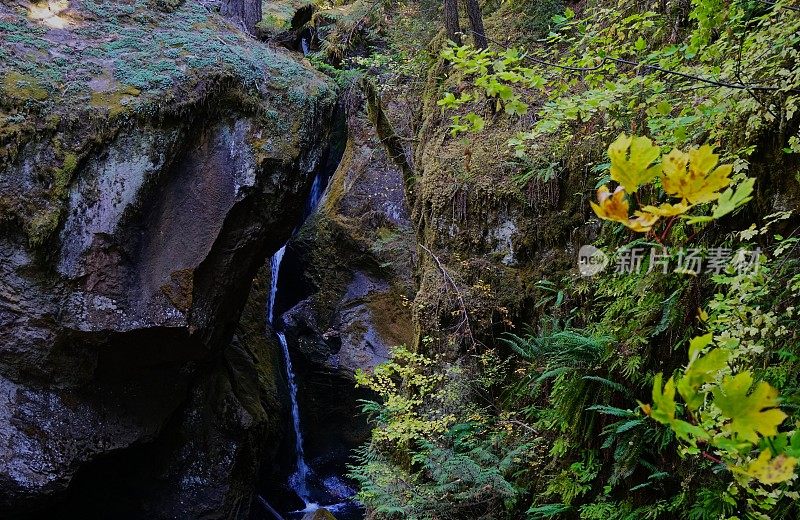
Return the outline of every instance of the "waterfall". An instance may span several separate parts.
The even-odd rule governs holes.
[[[285,336],[282,332],[277,332],[278,337],[284,354],[291,402],[293,425],[295,436],[296,466],[295,472],[291,476],[289,482],[292,488],[305,503],[307,510],[316,509],[318,505],[311,501],[307,483],[310,470],[305,460],[302,434],[300,424],[299,408],[297,398],[297,387],[287,343]]]
[[[268,307],[268,320],[271,325],[276,328],[276,332],[283,353],[289,390],[293,428],[295,439],[296,465],[294,473],[290,476],[289,483],[291,488],[305,503],[305,510],[315,510],[319,506],[311,500],[307,482],[310,472],[309,467],[305,459],[298,401],[297,396],[297,385],[286,338],[284,334],[275,327],[275,302],[277,293],[279,273],[286,247],[284,244],[273,256],[271,260],[271,283]],[[318,183],[316,177],[314,183]]]
[[[353,498],[356,492],[339,475],[317,475],[306,459],[303,433],[298,398],[298,382],[294,369],[288,342],[284,330],[277,299],[281,267],[286,251],[286,243],[273,254],[270,264],[271,275],[269,296],[266,308],[266,319],[276,334],[283,354],[290,400],[295,453],[295,467],[287,482],[289,487],[304,503],[304,508],[299,511],[291,511],[286,514],[293,519],[297,514],[312,512],[323,507],[345,519],[362,519],[363,515],[358,504]],[[314,177],[303,211],[301,223],[312,215],[323,198],[333,163],[330,163]],[[264,497],[259,496],[263,508],[278,520],[284,520]],[[299,226],[294,230],[293,235],[299,230]]]
[[[285,335],[281,330],[275,314],[275,307],[280,269],[286,249],[286,244],[275,252],[271,259],[271,275],[269,299],[267,309],[267,320],[276,332],[283,353],[290,396],[292,420],[295,440],[296,467],[289,479],[290,488],[305,502],[305,511],[313,511],[321,507],[313,501],[308,486],[308,481],[311,471],[305,459],[303,438],[300,420],[300,414],[297,396],[298,390],[287,341]],[[313,181],[307,202],[304,218],[312,213],[318,204],[324,189],[324,179],[318,174]]]
[[[274,327],[275,323],[274,308],[277,292],[279,272],[282,260],[286,249],[286,244],[276,251],[271,259],[271,283],[267,313],[268,323]]]

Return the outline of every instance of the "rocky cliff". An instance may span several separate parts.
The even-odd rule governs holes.
[[[359,86],[352,85],[341,97],[346,100],[341,126],[336,128],[341,158],[333,169],[320,205],[289,242],[282,264],[276,308],[289,341],[299,388],[298,395],[306,452],[314,472],[312,482],[324,503],[340,501],[352,492],[343,478],[352,459],[350,451],[368,438],[369,430],[359,400],[374,397],[355,388],[354,375],[357,369],[370,370],[390,357],[390,348],[413,341],[411,313],[408,303],[413,295],[414,235],[404,194],[403,174],[386,151],[368,113],[366,100]],[[282,464],[291,468],[292,460]]]
[[[325,153],[328,123],[334,98],[326,82],[290,55],[253,40],[234,23],[216,13],[213,4],[139,1],[109,4],[73,0],[45,8],[24,2],[0,5],[0,27],[4,33],[0,56],[0,227],[0,392],[0,516],[28,516],[55,506],[60,510],[118,512],[152,518],[243,517],[248,513],[258,461],[277,437],[274,359],[265,345],[234,334],[257,268],[287,238],[301,215],[306,191]]]

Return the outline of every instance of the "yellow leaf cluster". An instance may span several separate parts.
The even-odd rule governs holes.
[[[590,202],[591,207],[600,218],[618,222],[635,231],[640,232],[645,232],[649,230],[658,219],[658,216],[641,211],[635,211],[633,219],[629,217],[629,203],[625,197],[625,192],[622,186],[618,186],[613,195],[609,190],[607,186],[602,186],[597,192],[598,204]]]
[[[674,149],[661,160],[661,150],[646,137],[629,136],[623,133],[608,148],[611,179],[619,184],[613,192],[605,185],[597,190],[597,203],[589,202],[595,214],[602,219],[618,222],[637,232],[649,232],[660,218],[683,215],[696,205],[720,199],[721,191],[731,183],[732,165],[718,165],[719,157],[708,144],[685,152]],[[629,201],[626,195],[636,193],[641,186],[652,182],[658,178],[665,193],[669,196],[680,200],[676,202],[667,202],[656,205],[645,205],[629,216]]]

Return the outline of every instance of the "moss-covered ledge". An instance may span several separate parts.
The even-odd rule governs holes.
[[[253,143],[254,152],[266,159],[302,148],[304,126],[312,126],[317,104],[334,94],[325,79],[284,51],[256,41],[227,19],[196,2],[171,2],[168,10],[149,0],[137,0],[127,3],[101,3],[90,0],[70,0],[67,8],[43,17],[39,12],[21,5],[0,5],[0,29],[4,34],[0,54],[0,228],[15,232],[20,231],[34,247],[45,244],[62,221],[65,200],[81,164],[117,136],[120,129],[134,125],[198,121],[220,113],[233,112],[255,117],[266,131],[263,139]]]

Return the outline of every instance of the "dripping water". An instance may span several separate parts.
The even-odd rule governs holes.
[[[310,52],[311,48],[311,41],[313,37],[313,33],[310,29],[306,29],[301,33],[300,40],[300,49],[304,56],[308,56]]]

